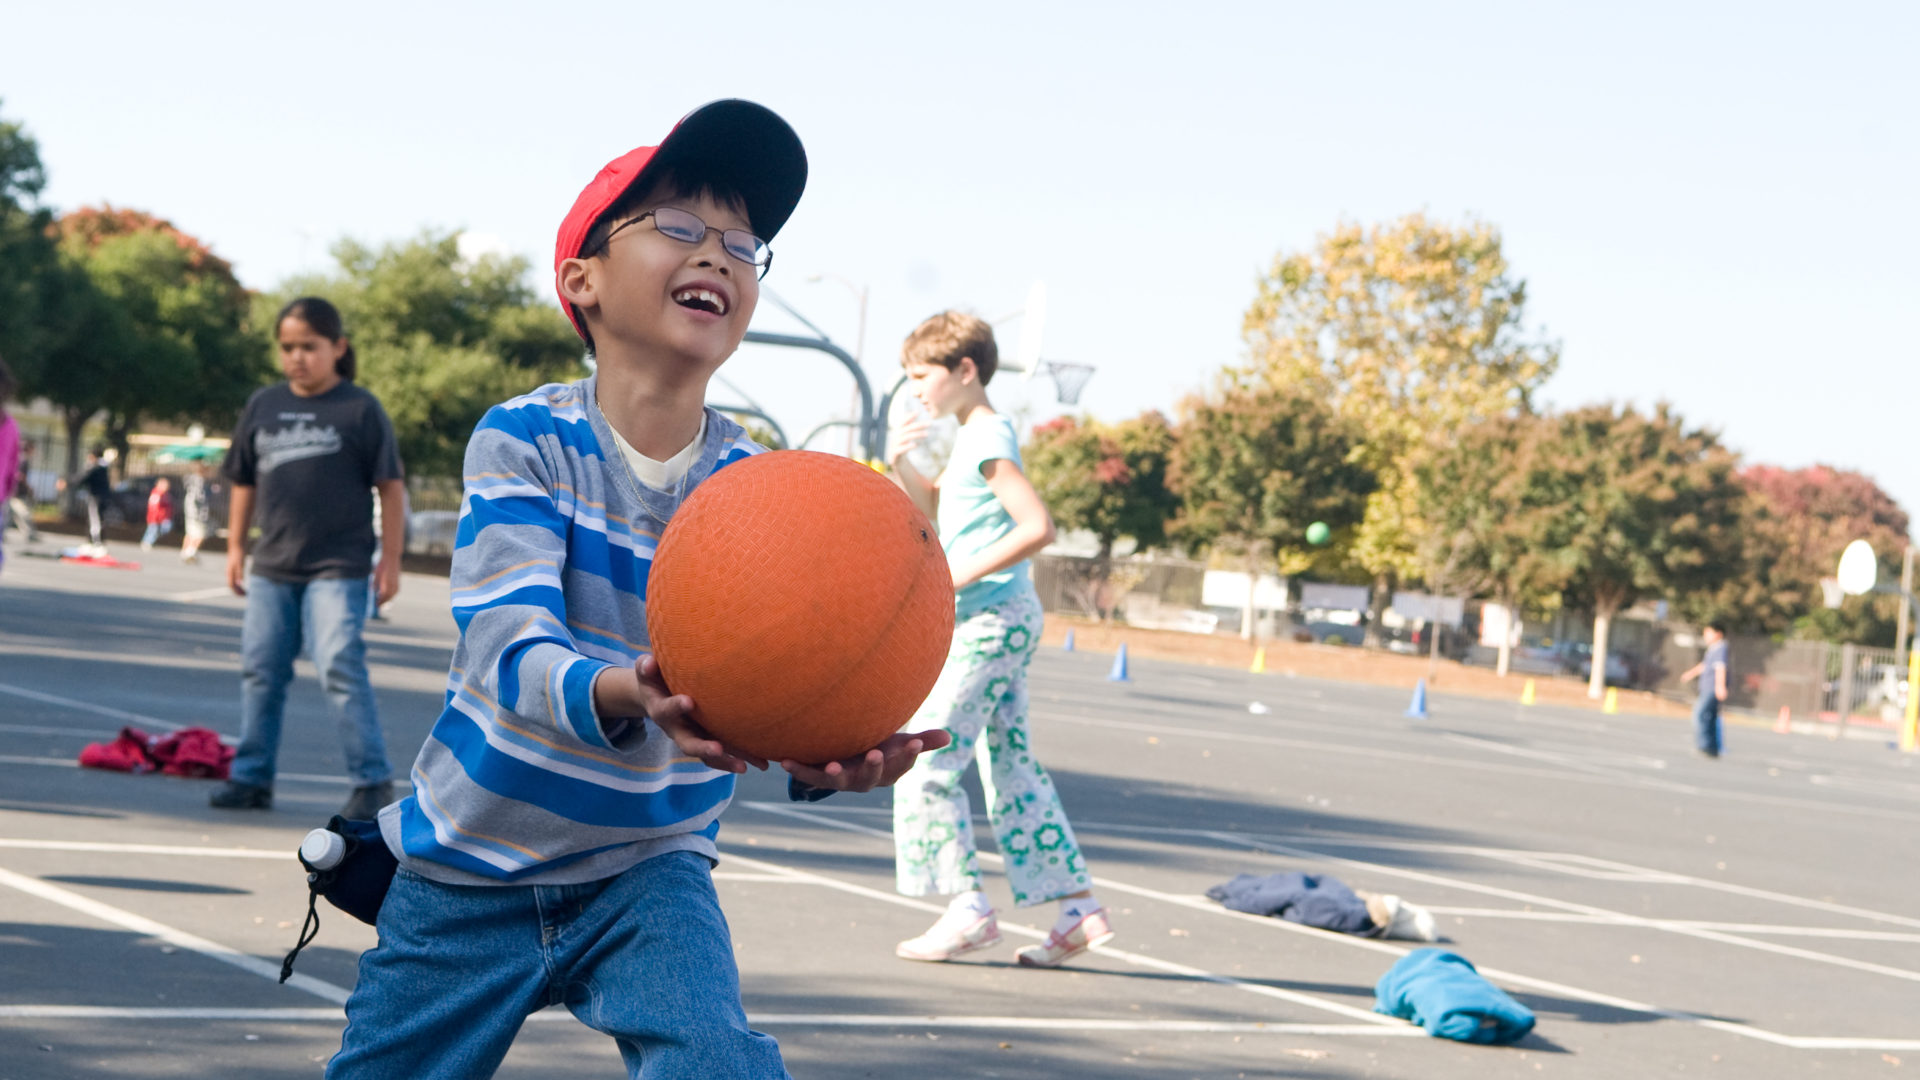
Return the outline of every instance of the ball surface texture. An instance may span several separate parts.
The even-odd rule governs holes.
[[[1306,529],[1306,538],[1310,544],[1317,546],[1326,543],[1330,538],[1331,532],[1328,526],[1323,522],[1314,522]]]
[[[699,721],[716,739],[764,759],[820,764],[864,753],[900,729],[927,698],[943,667],[954,629],[954,593],[947,563],[933,524],[895,484],[859,462],[815,451],[772,451],[734,462],[704,480],[674,514],[659,543],[646,586],[647,622],[654,652],[668,688],[693,700]]]

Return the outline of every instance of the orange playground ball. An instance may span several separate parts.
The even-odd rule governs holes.
[[[691,697],[702,725],[724,743],[763,758],[820,764],[864,753],[901,728],[925,700],[940,674],[953,634],[955,614],[950,572],[934,527],[902,490],[861,463],[814,451],[772,451],[734,462],[705,479],[674,515],[659,543],[646,586],[647,619],[656,659],[671,691]]]

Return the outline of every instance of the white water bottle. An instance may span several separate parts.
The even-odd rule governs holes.
[[[346,840],[340,834],[325,828],[316,828],[307,834],[300,847],[301,858],[315,871],[324,871],[332,869],[342,861],[346,853]]]

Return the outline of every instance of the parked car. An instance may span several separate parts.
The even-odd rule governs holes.
[[[1592,660],[1593,653],[1591,644],[1584,642],[1569,642],[1557,647],[1565,670],[1582,678],[1591,678]],[[1609,685],[1626,686],[1633,684],[1633,673],[1629,661],[1620,653],[1609,651],[1605,664],[1605,680]]]

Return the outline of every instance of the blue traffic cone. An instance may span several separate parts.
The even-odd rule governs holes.
[[[1427,702],[1427,688],[1425,678],[1418,680],[1412,700],[1406,714],[1407,717],[1426,720],[1429,716]]]
[[[1128,673],[1128,654],[1126,645],[1123,641],[1120,645],[1111,670],[1108,677],[1108,681],[1130,681]]]
[[[1070,652],[1074,651],[1075,647],[1075,637],[1074,630],[1070,628],[1066,631],[1063,647],[1063,651]]]

